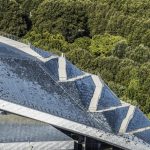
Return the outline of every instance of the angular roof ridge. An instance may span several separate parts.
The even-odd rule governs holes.
[[[99,139],[108,143],[113,144],[122,148],[132,149],[133,147],[137,149],[141,150],[141,148],[149,149],[150,144],[145,144],[142,138],[138,138],[135,136],[129,134],[133,132],[132,131],[127,134],[125,133],[121,136],[117,134],[113,133],[114,134],[107,132],[109,131],[101,131],[100,129],[81,123],[64,118],[52,115],[53,114],[47,113],[45,114],[44,112],[38,110],[38,111],[33,108],[28,108],[20,105],[20,104],[12,102],[8,102],[4,99],[0,99],[0,109],[6,109],[6,111],[15,111],[12,113],[17,113],[18,111],[19,115],[22,115],[28,117],[34,117],[32,118],[38,120],[38,116],[39,117],[43,116],[44,118],[43,113],[44,113],[45,117],[46,115],[50,115],[46,118],[50,119],[48,123],[63,128],[64,125],[65,125],[65,128],[72,131],[84,134],[88,136],[92,136],[94,138]],[[76,97],[67,91],[63,84],[67,83],[67,84],[72,82],[76,84],[77,84],[77,81],[81,81],[86,78],[86,80],[89,76],[91,80],[93,78],[90,76],[94,76],[98,77],[99,76],[94,75],[90,75],[86,74],[78,75],[76,77],[68,79],[62,82],[58,81],[54,80],[55,74],[51,75],[49,70],[48,69],[44,64],[48,62],[51,62],[53,58],[58,58],[58,56],[52,56],[45,58],[43,56],[39,57],[36,53],[36,52],[32,53],[28,52],[33,56],[38,58],[37,59],[33,59],[36,63],[51,80],[63,91],[70,100],[73,100],[73,103],[85,113],[86,113],[85,117],[88,117],[94,122],[100,127],[103,120],[101,120],[97,114],[102,114],[104,117],[106,112],[107,113],[116,110],[118,111],[122,109],[125,113],[124,114],[124,119],[123,117],[122,120],[122,125],[125,121],[126,123],[126,129],[134,116],[135,108],[133,111],[133,106],[127,103],[120,101],[120,104],[110,106],[107,108],[100,110],[92,112],[89,112],[76,98]],[[95,94],[96,95],[95,102],[95,106],[97,105],[101,98],[100,94],[97,94],[97,93],[100,89],[99,82],[98,84],[96,79],[95,81],[95,85],[93,85],[96,91]],[[114,97],[117,98],[117,97],[110,89],[107,85],[103,83],[103,87],[104,85],[106,89],[107,88],[106,92],[110,92],[112,94],[110,98]],[[66,124],[62,124],[61,125],[60,121],[67,123],[67,122],[71,124],[70,125],[66,126]],[[109,118],[104,122],[110,125]],[[23,112],[25,111],[29,111],[32,115],[32,111],[33,112],[33,116],[28,114],[28,112]],[[148,126],[144,128],[144,127],[140,130],[145,129],[149,130]],[[2,42],[6,43],[0,35],[0,41],[2,38]],[[101,78],[100,76],[99,79],[100,82],[104,82]],[[128,138],[131,143],[126,144]],[[40,121],[46,122],[41,117]],[[25,47],[21,47],[23,52],[25,52],[23,48]],[[118,143],[118,138],[120,138],[120,143]],[[73,129],[71,125],[75,125]],[[90,133],[93,135],[90,135],[89,131],[94,133]],[[36,61],[40,58],[41,61]],[[118,115],[122,114],[119,111]],[[12,42],[8,43],[12,46],[14,46],[10,44]],[[109,96],[105,98],[109,99]],[[124,111],[123,108],[127,108]],[[116,115],[117,113],[112,112]],[[141,129],[137,130],[135,131],[141,131],[139,130]],[[135,146],[137,144],[139,147]],[[54,118],[56,119],[54,122]],[[124,124],[122,127],[124,128]],[[96,89],[98,86],[97,91]],[[16,106],[16,108],[13,107]],[[83,131],[80,130],[83,129]],[[68,80],[69,82],[66,81]],[[88,132],[83,132],[86,131]]]

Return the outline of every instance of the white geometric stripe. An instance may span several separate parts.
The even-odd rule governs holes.
[[[95,90],[92,98],[90,103],[88,111],[92,112],[96,112],[97,110],[98,103],[101,96],[102,90],[104,85],[101,80],[100,80],[98,76],[94,75],[92,75],[92,78],[95,85]]]
[[[150,130],[150,126],[148,127],[142,128],[129,132],[125,133],[128,134],[133,134],[141,132],[148,130]]]
[[[124,134],[125,133],[132,118],[133,118],[136,107],[131,105],[129,108],[128,112],[121,125],[119,132],[120,134]]]
[[[59,77],[59,81],[66,81],[67,80],[67,76],[66,65],[66,60],[64,56],[60,56],[62,57],[59,57],[58,62],[58,71]]]
[[[129,104],[125,103],[127,104],[123,104],[120,106],[116,106],[105,109],[96,111],[97,112],[105,112],[115,110],[121,108],[123,108],[131,105]]]
[[[92,75],[85,73],[87,74],[82,75],[69,79],[62,81],[58,81],[61,82],[71,82],[85,78],[90,76]]]

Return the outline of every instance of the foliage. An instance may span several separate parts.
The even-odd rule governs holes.
[[[26,15],[22,9],[20,8],[19,4],[14,1],[0,1],[0,6],[1,4],[0,11],[0,30],[5,31],[5,32],[13,34],[13,35],[22,36],[26,34],[30,27],[29,21]],[[11,11],[8,11],[9,10]]]
[[[82,69],[98,75],[101,75],[104,80],[117,94],[120,98],[126,101],[139,106],[150,117],[150,39],[150,0],[10,0],[0,0],[0,31],[10,33],[29,40],[33,45],[58,54],[64,52],[68,59]]]
[[[97,35],[92,38],[92,40],[91,44],[90,49],[93,53],[98,55],[101,54],[110,55],[112,50],[114,49],[116,43],[122,40],[123,40],[123,38],[119,36],[114,36],[109,34],[105,34],[103,35]]]

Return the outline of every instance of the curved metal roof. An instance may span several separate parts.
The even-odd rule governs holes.
[[[121,101],[98,76],[82,71],[67,61],[65,57],[61,57],[45,52],[40,49],[34,48],[30,46],[1,36],[0,39],[0,109],[1,109],[48,123],[61,128],[97,139],[124,149],[140,150],[142,149],[146,150],[150,149],[150,126],[150,122],[140,110],[134,106]]]

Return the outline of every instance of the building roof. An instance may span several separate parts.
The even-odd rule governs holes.
[[[13,114],[8,113],[4,114],[3,111],[0,115],[0,132],[1,134],[0,139],[0,143],[4,143],[21,142],[36,142],[61,141],[73,141],[72,139],[61,132],[52,126],[48,124],[38,121],[24,117]]]
[[[97,139],[124,149],[139,150],[143,149],[146,150],[150,149],[150,126],[150,122],[142,112],[136,107],[122,101],[116,96],[104,82],[104,81],[95,75],[82,71],[73,65],[63,56],[60,57],[31,46],[0,36],[0,109],[4,110],[44,122],[66,130],[74,132]]]

